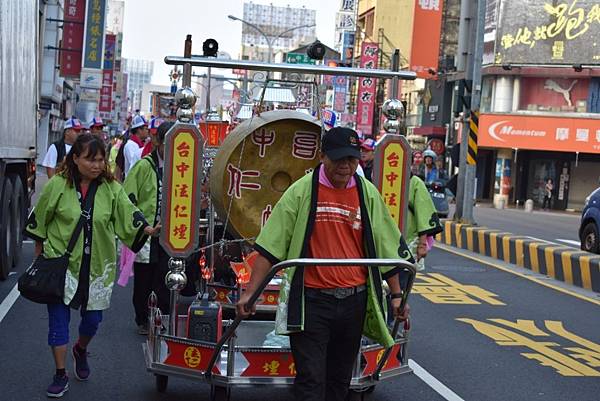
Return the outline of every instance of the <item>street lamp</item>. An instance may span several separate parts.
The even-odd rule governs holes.
[[[268,60],[269,64],[272,60],[273,50],[273,44],[281,37],[285,34],[299,29],[306,28],[310,28],[315,26],[315,24],[310,24],[302,25],[290,28],[281,32],[276,35],[269,35],[257,26],[247,21],[229,14],[228,16],[229,19],[235,21],[239,21],[251,27],[260,33],[265,39],[267,43],[269,49]]]

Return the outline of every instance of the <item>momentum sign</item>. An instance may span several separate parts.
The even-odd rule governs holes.
[[[497,31],[494,59],[495,64],[600,64],[600,47],[596,43],[600,35],[600,5],[598,0],[560,0],[556,1],[540,0],[497,0],[491,3],[497,7],[488,7],[486,21],[497,21],[494,28],[486,24],[486,35]]]
[[[587,153],[600,153],[600,119],[554,117],[523,115],[495,114],[481,114],[479,121],[479,132],[478,143],[480,147],[509,148]]]

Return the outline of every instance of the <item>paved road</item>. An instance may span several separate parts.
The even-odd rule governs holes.
[[[500,230],[518,235],[529,236],[536,239],[568,246],[579,248],[579,242],[578,233],[580,221],[580,214],[572,213],[546,212],[540,211],[526,212],[522,209],[509,209],[499,210],[486,205],[474,207],[474,218],[477,224],[484,227]],[[454,205],[451,205],[450,216],[454,214]]]
[[[429,257],[427,272],[417,280],[411,302],[413,316],[409,353],[412,361],[433,376],[428,376],[418,369],[418,374],[407,375],[380,384],[370,399],[383,401],[408,400],[437,401],[441,400],[470,401],[540,400],[553,401],[572,399],[580,401],[598,401],[600,389],[600,303],[596,294],[571,293],[571,288],[555,290],[553,281],[531,275],[519,276],[496,267],[439,249],[434,249]],[[153,377],[144,370],[140,344],[143,339],[135,333],[130,301],[131,289],[117,287],[114,293],[112,307],[105,315],[99,334],[90,348],[93,373],[89,382],[80,383],[72,379],[71,389],[64,399],[79,400],[208,400],[208,385],[181,379],[171,379],[166,394],[159,394],[155,391]],[[43,307],[18,298],[3,318],[2,312],[10,302],[4,301],[0,307],[0,338],[3,354],[0,370],[2,381],[2,401],[26,401],[46,399],[44,390],[53,373],[53,364],[46,344],[47,318]],[[292,400],[286,389],[261,388],[239,389],[233,391],[233,400],[255,401],[272,400]],[[0,282],[0,303],[6,298],[15,284],[16,275],[12,275],[6,282]],[[32,245],[27,243],[24,261],[31,257]],[[70,329],[75,332],[78,318],[74,318]],[[24,263],[16,270],[23,271]]]

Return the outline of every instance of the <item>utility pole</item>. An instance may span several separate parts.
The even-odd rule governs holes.
[[[456,210],[455,219],[468,224],[474,224],[473,211],[476,171],[476,165],[468,163],[469,147],[470,121],[473,112],[478,112],[480,107],[482,79],[481,69],[483,53],[483,41],[485,18],[486,0],[461,0],[461,19],[459,31],[459,56],[457,64],[457,70],[465,72],[465,86],[471,94],[470,101],[467,101],[463,109],[463,117],[461,133],[460,156]],[[472,25],[473,17],[477,17],[474,22]],[[471,44],[468,50],[467,44]],[[460,96],[466,95],[461,92]]]

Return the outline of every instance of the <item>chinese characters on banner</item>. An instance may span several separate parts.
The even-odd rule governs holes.
[[[100,98],[99,111],[103,119],[112,119],[111,112],[113,108],[112,103],[114,73],[114,61],[116,41],[116,35],[107,34],[105,38],[105,43],[104,66],[102,77],[102,87],[100,93]]]
[[[60,77],[79,77],[81,69],[83,40],[85,12],[85,0],[66,0],[65,3],[63,35],[61,48],[66,49],[60,52]]]
[[[103,67],[104,30],[105,22],[106,0],[87,0],[87,11],[85,37],[83,68],[94,69],[102,69]]]
[[[392,143],[385,148],[382,171],[383,175],[381,191],[385,203],[392,217],[399,225],[402,212],[400,198],[402,183],[402,176],[407,172],[403,171],[404,166],[401,158],[403,150],[400,144],[396,143]]]
[[[357,130],[361,131],[363,135],[369,136],[373,134],[373,118],[377,83],[376,79],[368,77],[359,77],[359,84],[357,106]],[[373,69],[377,68],[379,48],[377,43],[363,42],[361,46],[360,68]]]
[[[225,121],[215,121],[211,122],[205,122],[200,124],[200,129],[203,136],[206,142],[206,146],[217,147],[221,145],[227,134],[228,123]]]
[[[177,123],[167,135],[163,189],[166,199],[162,205],[163,226],[161,232],[160,243],[171,256],[178,257],[186,257],[193,252],[198,240],[198,230],[197,221],[199,210],[197,201],[201,179],[202,148],[200,133],[194,125]]]
[[[379,141],[375,151],[375,155],[373,175],[373,182],[380,192],[389,211],[391,216],[397,224],[401,232],[405,233],[406,221],[408,206],[408,191],[411,173],[410,166],[412,152],[410,145],[404,136],[386,134]]]
[[[414,16],[411,54],[410,61],[410,69],[417,73],[417,77],[427,79],[437,79],[438,64],[443,6],[443,0],[415,0],[415,7]],[[428,34],[422,33],[425,26]]]

